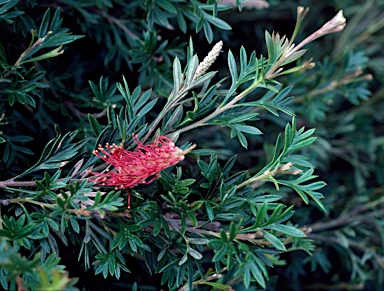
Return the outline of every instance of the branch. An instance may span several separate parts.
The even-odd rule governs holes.
[[[313,232],[317,232],[324,231],[328,229],[336,228],[340,228],[355,222],[368,222],[367,220],[373,216],[380,215],[378,216],[384,215],[384,208],[379,209],[363,215],[356,216],[356,214],[364,210],[366,208],[364,207],[360,209],[362,210],[357,209],[340,217],[327,222],[322,222],[316,223],[312,225],[309,225],[308,228],[311,228]]]
[[[320,241],[334,245],[334,244],[338,244],[342,245],[341,241],[336,237],[332,236],[326,236],[315,234],[308,234],[307,238],[315,240]],[[348,245],[363,252],[366,251],[367,247],[359,243],[354,241],[348,240]]]
[[[27,291],[27,290],[24,285],[23,282],[23,281],[20,276],[17,276],[15,280],[16,282],[17,287],[17,291]]]
[[[138,37],[122,23],[122,20],[116,18],[108,14],[105,15],[107,16],[105,16],[109,22],[114,24],[120,28],[120,29],[124,31],[126,35],[127,35],[131,38],[135,40],[139,40],[139,37]]]
[[[255,79],[251,85],[235,97],[229,102],[223,106],[218,108],[207,116],[185,127],[175,131],[178,134],[191,130],[198,127],[207,125],[207,122],[229,109],[233,108],[237,103],[255,90],[267,80],[275,79],[283,70],[282,65],[304,46],[318,38],[325,35],[343,30],[346,24],[346,20],[343,15],[343,11],[340,11],[336,16],[326,23],[319,29],[313,33],[297,45],[292,43],[294,38],[293,37],[289,43],[285,37],[281,38],[277,35],[275,41],[276,43],[281,40],[282,44],[283,52],[280,57],[267,71],[264,75]],[[298,12],[298,21],[295,30],[299,26],[302,19],[307,12],[303,7],[299,7]],[[309,63],[301,69],[305,69],[312,66]]]
[[[192,222],[190,220],[186,220],[186,225],[191,227],[192,228],[196,228],[196,229],[204,227],[204,228],[209,229],[215,231],[220,231],[221,223],[219,222],[211,222],[207,223],[204,221],[197,221],[198,226],[193,226]],[[176,229],[180,229],[181,227],[181,221],[180,219],[176,219],[170,218],[166,216],[163,216],[164,218],[170,226]]]
[[[16,204],[25,203],[29,203],[37,205],[43,208],[54,208],[55,206],[55,204],[45,203],[33,200],[35,198],[29,197],[25,197],[27,198],[22,198],[4,199],[0,199],[0,205],[8,206],[9,204],[18,203]]]
[[[187,221],[187,226],[190,225],[189,227],[186,227],[186,231],[197,234],[202,235],[202,234],[209,235],[215,237],[220,238],[220,228],[221,224],[218,222],[211,222],[207,224],[202,221],[198,221],[198,226],[190,226],[193,224],[189,221]],[[268,242],[261,242],[260,239],[264,237],[263,232],[259,231],[254,233],[244,234],[237,234],[234,239],[249,241],[256,244],[269,245],[271,244]],[[177,230],[181,230],[181,219],[171,219],[164,217],[164,219],[168,222],[169,226]],[[201,229],[202,227],[210,229],[214,229],[214,231]]]
[[[8,180],[2,181],[0,181],[0,190],[1,188],[16,187],[37,187],[36,182],[37,181],[14,181],[15,178],[13,178]],[[82,178],[78,179],[72,179],[69,181],[78,181],[80,182],[86,180]],[[58,179],[57,181],[65,180],[67,178],[62,178],[64,179]]]
[[[236,189],[238,189],[250,184],[251,184],[252,188],[252,189],[256,189],[260,186],[266,182],[271,178],[278,174],[288,174],[295,175],[299,174],[302,170],[290,170],[290,169],[293,165],[293,163],[286,163],[273,170],[267,170],[259,176],[253,177],[247,180],[236,186]]]
[[[15,181],[12,179],[11,179],[4,181],[0,181],[0,188],[17,187],[32,187],[36,186],[36,182],[34,181]]]
[[[351,284],[343,282],[342,283],[332,284],[334,285],[322,283],[316,283],[302,286],[308,290],[363,290],[365,287],[365,282],[361,282],[356,284]]]
[[[309,92],[307,95],[303,96],[296,97],[293,101],[295,103],[301,102],[306,98],[311,98],[318,95],[331,91],[339,87],[347,84],[359,82],[364,81],[369,81],[373,79],[372,75],[368,74],[362,75],[363,72],[360,66],[355,71],[349,74],[344,75],[339,81],[332,81],[328,86]]]
[[[81,112],[79,109],[77,109],[71,101],[66,100],[65,102],[64,100],[64,105],[69,109],[73,111],[79,118],[83,117],[87,117],[88,115],[88,113]],[[99,113],[96,113],[90,114],[96,118],[100,118],[106,115],[107,111],[108,110],[104,109]]]
[[[22,61],[28,53],[42,44],[52,33],[52,31],[48,31],[44,37],[38,39],[33,45],[28,48],[21,54],[19,58],[14,65],[15,67],[19,66]],[[33,36],[32,37],[33,40],[34,36],[35,31],[32,31]]]

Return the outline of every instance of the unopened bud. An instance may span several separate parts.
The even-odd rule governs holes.
[[[313,62],[311,61],[314,59],[310,58],[309,60],[304,63],[301,67],[301,69],[310,69],[314,68],[316,64]]]
[[[288,163],[287,163],[283,165],[280,167],[280,171],[288,171],[293,165],[294,164],[290,162]]]
[[[295,47],[290,48],[288,56],[292,55],[295,52],[302,48],[302,47],[318,38],[327,34],[338,32],[342,30],[343,30],[346,25],[346,20],[344,16],[343,17],[343,12],[341,9],[331,20],[326,23],[319,29],[313,33],[301,42]]]
[[[193,80],[195,80],[206,72],[209,68],[214,62],[217,58],[220,53],[223,46],[223,42],[222,41],[218,41],[213,48],[204,59],[198,66],[195,73]]]
[[[333,18],[322,26],[318,31],[318,32],[320,35],[324,35],[337,32],[342,31],[346,25],[346,19],[343,15],[343,11],[341,9]]]
[[[297,18],[301,20],[304,18],[309,11],[309,8],[305,8],[301,6],[300,5],[297,9]]]
[[[301,173],[303,171],[301,170],[297,169],[299,170],[295,170],[291,171],[292,176],[293,175],[297,175]]]

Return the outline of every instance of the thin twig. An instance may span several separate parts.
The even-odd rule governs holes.
[[[334,81],[329,84],[325,87],[309,92],[307,95],[303,96],[295,97],[293,100],[294,103],[298,103],[302,102],[305,98],[311,98],[325,93],[333,90],[341,86],[353,83],[372,80],[372,76],[373,75],[369,74],[362,75],[363,71],[360,67],[353,72],[349,74],[344,75],[339,81]]]
[[[105,15],[105,16],[109,22],[114,24],[120,28],[122,30],[131,38],[135,40],[136,40],[140,39],[130,30],[122,23],[122,20],[116,18],[108,14]]]
[[[88,113],[81,112],[79,109],[77,109],[71,101],[64,101],[64,105],[75,113],[79,118],[82,117],[87,117],[88,115]],[[108,110],[104,109],[101,112],[97,113],[90,114],[97,119],[98,118],[100,118],[106,115]]]
[[[217,222],[212,222],[208,224],[206,224],[203,222],[198,223],[198,225],[193,227],[189,226],[190,227],[186,227],[186,231],[190,232],[191,233],[208,235],[219,238],[220,236],[219,228],[217,227],[221,224]],[[258,232],[245,234],[243,233],[237,234],[234,239],[249,241],[259,244],[268,244],[269,246],[269,241],[268,243],[260,242],[260,239],[264,237],[264,233],[260,231],[256,231]],[[181,220],[179,219],[171,219],[164,217],[171,227],[177,230],[180,230],[182,226],[181,225]],[[201,229],[202,227],[207,228],[209,228],[213,223],[215,227],[215,231]],[[192,225],[191,222],[188,222],[187,225]]]
[[[334,236],[314,234],[308,234],[308,238],[318,242],[320,241],[324,243],[332,244],[332,245],[336,244],[340,244],[341,246],[342,242],[338,238]],[[348,245],[352,247],[361,251],[365,251],[367,248],[367,247],[355,241],[348,240]]]
[[[0,188],[17,187],[32,187],[36,186],[36,182],[34,181],[13,181],[13,179],[9,179],[11,180],[1,181],[0,182]]]
[[[16,282],[17,287],[17,291],[27,291],[27,290],[24,285],[23,282],[23,281],[20,276],[17,276],[15,280]]]
[[[308,228],[311,228],[314,232],[318,232],[327,230],[328,229],[344,227],[344,226],[357,222],[367,222],[367,218],[379,215],[380,216],[384,215],[384,208],[380,209],[378,209],[366,214],[357,216],[350,213],[347,214],[338,218],[331,220],[327,222],[319,222],[308,226]]]
[[[14,178],[11,179],[3,181],[0,181],[0,188],[17,187],[36,187],[36,181],[14,181]],[[81,182],[85,180],[86,179],[72,179],[69,181],[76,182]],[[64,179],[59,179],[56,181],[60,181]]]

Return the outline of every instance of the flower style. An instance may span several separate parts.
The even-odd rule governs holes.
[[[112,170],[107,169],[104,173],[89,171],[87,172],[95,176],[90,178],[90,181],[103,186],[112,186],[118,189],[126,189],[131,188],[139,184],[147,184],[152,182],[160,176],[160,172],[184,159],[184,155],[191,151],[196,146],[194,145],[184,151],[177,147],[169,138],[162,136],[155,139],[152,144],[146,145],[142,144],[135,135],[132,135],[137,147],[134,151],[125,150],[122,146],[112,145],[106,144],[104,148],[100,146],[92,153],[100,158],[114,167]]]

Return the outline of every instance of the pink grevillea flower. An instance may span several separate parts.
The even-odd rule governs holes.
[[[100,146],[92,153],[100,158],[114,167],[113,169],[101,173],[89,171],[87,172],[95,176],[89,179],[90,181],[103,186],[112,186],[118,189],[126,189],[131,188],[139,184],[147,184],[152,182],[160,176],[160,172],[184,159],[184,155],[191,151],[196,146],[194,145],[184,151],[177,147],[169,138],[162,136],[155,139],[152,144],[146,145],[142,144],[134,134],[133,139],[137,145],[136,149],[132,151],[125,150],[122,146],[112,145],[106,144],[104,148]]]

